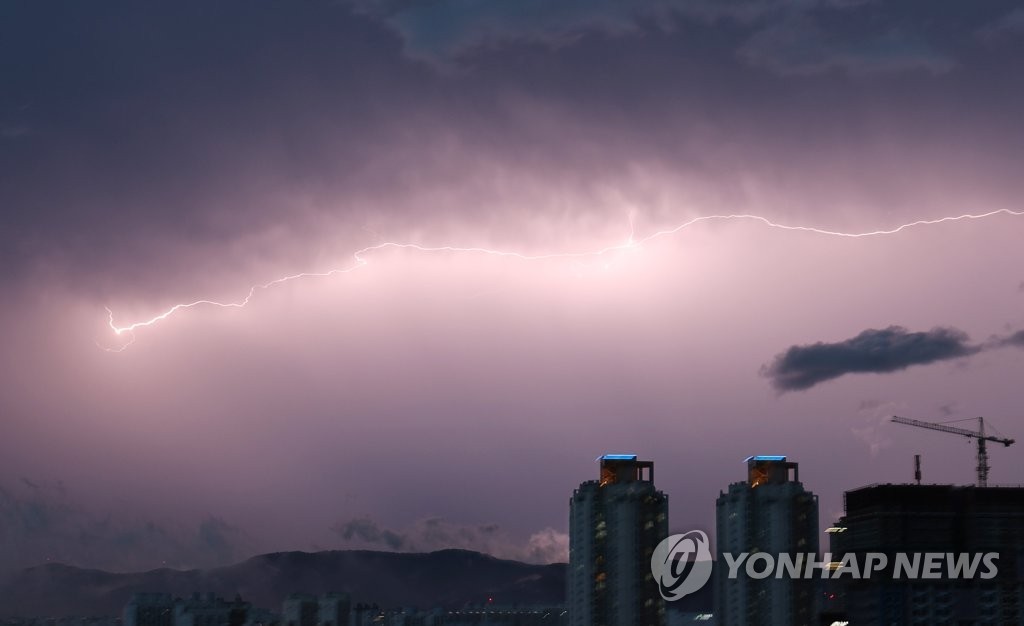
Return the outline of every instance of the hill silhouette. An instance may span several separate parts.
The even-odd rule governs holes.
[[[185,597],[195,591],[212,592],[232,599],[237,593],[256,606],[278,610],[285,596],[294,592],[320,594],[332,591],[350,592],[354,602],[375,603],[383,607],[460,607],[470,604],[482,604],[492,597],[495,604],[557,605],[564,602],[566,564],[536,565],[501,559],[471,551],[451,549],[427,553],[398,553],[362,550],[307,552],[283,552],[260,555],[234,565],[203,570],[160,569],[136,573],[113,573],[58,564],[41,565],[14,573],[0,585],[0,617],[32,616],[43,617],[118,615],[134,592],[158,591]]]

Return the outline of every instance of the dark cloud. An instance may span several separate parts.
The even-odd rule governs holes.
[[[795,346],[776,356],[772,363],[763,367],[762,372],[776,389],[783,392],[808,389],[820,383],[851,373],[882,373],[898,371],[914,365],[920,365],[972,355],[980,351],[980,347],[970,345],[968,336],[962,331],[952,328],[936,328],[926,332],[911,332],[900,326],[891,326],[885,329],[869,329],[848,340],[835,343],[821,342],[809,345]]]
[[[118,571],[139,571],[163,567],[189,568],[227,565],[252,554],[252,543],[241,530],[216,517],[208,516],[196,526],[172,526],[127,514],[99,513],[76,502],[62,483],[42,483],[23,478],[17,484],[0,487],[0,569],[13,569],[53,562]]]
[[[970,108],[984,124],[1000,125],[1000,106],[1013,123],[1021,101],[997,68],[1016,66],[1007,56],[966,57],[951,22],[974,28],[1007,17],[1006,2],[974,9],[977,15],[910,4],[899,11],[888,3],[829,0],[680,0],[525,2],[390,1],[288,3],[271,0],[139,4],[122,0],[92,6],[65,0],[46,3],[15,1],[0,5],[0,22],[19,25],[0,39],[0,184],[0,258],[8,269],[0,281],[36,265],[72,275],[84,291],[158,289],[175,280],[168,267],[188,276],[203,273],[206,258],[231,246],[230,272],[247,271],[243,253],[267,259],[266,248],[283,249],[282,241],[301,241],[300,252],[280,253],[294,269],[307,269],[315,250],[357,247],[367,239],[339,244],[336,232],[359,233],[362,226],[435,224],[441,209],[424,216],[425,197],[440,196],[462,224],[480,219],[475,207],[499,204],[493,197],[449,198],[453,190],[488,188],[487,181],[516,171],[528,183],[550,177],[578,190],[600,180],[615,188],[623,171],[622,153],[639,167],[665,160],[667,169],[708,181],[710,197],[729,194],[737,177],[775,169],[780,153],[813,154],[816,163],[828,163],[826,148],[790,145],[806,135],[842,146],[842,160],[857,152],[859,137],[835,137],[838,128],[856,128],[883,113],[896,121],[881,136],[898,145],[900,127],[913,139],[953,132],[944,114],[922,129],[923,112],[950,107],[949,120]],[[906,70],[936,83],[913,89],[906,103],[892,86],[825,84],[801,88],[799,100],[773,73],[825,80],[834,74],[876,77]],[[989,84],[951,90],[942,71],[953,63],[986,68],[976,76],[1003,89],[985,103]],[[998,130],[996,144],[976,128],[971,137],[1000,163],[1015,163],[1021,153],[1014,134]],[[417,59],[455,56],[464,72],[446,77]],[[750,146],[752,154],[709,163],[726,146]],[[1005,188],[987,178],[960,187]],[[516,207],[537,206],[532,198],[504,199]],[[974,159],[986,177],[1001,172]]]
[[[207,559],[215,563],[231,563],[248,555],[239,552],[239,544],[244,535],[241,529],[217,517],[209,516],[200,523],[198,527],[195,544],[200,551],[207,555]]]
[[[1018,37],[1024,32],[1024,8],[1017,8],[980,28],[978,31],[979,36],[984,40],[990,43],[997,44],[1013,38]]]
[[[610,0],[566,0],[555,4],[542,0],[524,0],[514,3],[449,0],[380,2],[376,0],[355,0],[354,4],[361,13],[372,16],[388,24],[401,36],[406,53],[412,57],[426,60],[435,65],[446,66],[458,60],[467,61],[472,52],[525,43],[554,47],[570,45],[586,34],[597,34],[607,38],[640,34],[652,27],[665,31],[674,30],[679,19],[690,19],[706,24],[724,20],[746,24],[769,15],[785,14],[813,6],[831,7],[842,6],[833,2],[803,1],[795,3],[781,3],[770,0],[639,0],[627,3]]]
[[[401,551],[407,549],[408,541],[404,535],[382,527],[376,522],[368,518],[357,518],[344,523],[340,523],[333,528],[345,541],[364,542],[368,544],[382,545],[392,550]]]
[[[456,254],[440,263],[388,251],[374,270],[331,281],[304,281],[244,312],[197,309],[139,335],[141,350],[113,356],[95,349],[94,338],[106,345],[105,304],[127,323],[192,298],[239,299],[251,283],[295,272],[348,265],[353,250],[383,240],[482,245],[525,251],[578,250],[622,240],[634,208],[638,235],[708,212],[751,212],[794,224],[863,231],[924,218],[1020,204],[1024,134],[1015,131],[1024,102],[1013,38],[990,45],[975,33],[1011,12],[1013,2],[806,0],[473,1],[177,0],[172,2],[11,0],[0,7],[0,219],[0,279],[21,289],[5,290],[0,475],[74,474],[96,502],[125,495],[140,512],[131,515],[78,505],[48,486],[45,498],[22,494],[0,507],[0,562],[33,563],[48,556],[117,569],[216,562],[242,540],[229,522],[237,519],[275,550],[335,542],[336,498],[316,498],[369,463],[382,470],[360,490],[360,510],[384,516],[351,529],[350,541],[392,549],[473,546],[540,561],[564,535],[531,531],[564,524],[564,481],[527,481],[549,495],[524,508],[507,498],[525,483],[510,467],[528,453],[546,475],[591,475],[572,464],[617,441],[671,457],[670,443],[642,437],[671,416],[690,413],[724,425],[748,399],[734,365],[773,355],[734,333],[794,333],[792,309],[829,317],[833,328],[858,328],[900,306],[890,288],[911,299],[908,315],[955,291],[977,311],[999,310],[983,294],[1009,263],[995,239],[951,271],[935,250],[978,250],[982,239],[932,240],[940,231],[980,237],[997,231],[943,227],[869,248],[851,240],[827,249],[863,253],[915,278],[869,281],[823,262],[820,280],[803,271],[820,251],[817,238],[708,224],[635,260],[653,265],[632,275],[632,259],[598,282],[559,279],[556,289],[529,264],[490,266]],[[427,493],[408,480],[409,468],[429,465],[479,483],[446,482]],[[501,520],[501,529],[407,520],[427,514]],[[863,305],[834,315],[819,294],[839,288]],[[756,318],[731,316],[731,291],[766,305]],[[675,357],[706,350],[723,358],[720,372]],[[698,263],[707,263],[707,281],[677,280]],[[365,443],[340,456],[336,446],[355,431]],[[796,260],[784,262],[760,244],[779,241]],[[679,326],[679,311],[705,301],[694,322]],[[642,429],[615,417],[644,406]],[[459,296],[478,285],[491,291],[465,306]],[[935,58],[960,64],[953,72],[929,69]],[[790,407],[764,407],[784,421]],[[206,517],[212,502],[228,522]],[[153,515],[147,499],[173,510]],[[131,476],[124,488],[107,479]]]
[[[7,139],[15,139],[24,137],[31,134],[31,128],[25,125],[12,124],[14,125],[6,125],[0,126],[0,137]]]
[[[1024,330],[1021,330],[1001,339],[998,345],[1007,346],[1011,346],[1024,347]]]
[[[783,75],[810,75],[837,69],[860,75],[918,70],[941,74],[957,65],[949,53],[928,43],[919,16],[898,11],[872,0],[802,0],[794,3],[765,0],[712,1],[706,0],[643,0],[627,3],[604,0],[592,1],[567,0],[556,5],[540,0],[526,0],[512,4],[497,2],[464,3],[458,0],[383,3],[364,0],[355,2],[360,11],[385,21],[401,36],[407,54],[444,68],[460,61],[471,63],[468,57],[475,51],[528,43],[551,47],[569,46],[586,34],[595,33],[608,38],[641,35],[652,28],[667,32],[677,30],[683,22],[698,23],[707,28],[741,32],[735,56],[750,65]],[[986,27],[1002,31],[1017,24],[1013,12]]]
[[[418,92],[420,105],[429,106],[421,72],[401,57],[398,40],[380,25],[333,1],[298,4],[263,1],[217,5],[189,1],[144,7],[121,1],[88,8],[72,3],[5,3],[0,9],[0,22],[19,25],[0,39],[0,203],[0,255],[9,265],[33,262],[104,272],[126,257],[153,259],[164,246],[148,248],[156,239],[172,246],[189,241],[218,246],[288,221],[301,229],[302,217],[288,201],[286,189],[307,189],[333,180],[342,185],[356,177],[359,164],[368,161],[371,148],[388,142],[401,93]],[[359,180],[373,179],[364,170]]]
[[[769,26],[756,34],[738,51],[740,57],[752,65],[764,68],[780,75],[810,75],[837,70],[859,75],[905,72],[919,70],[934,74],[943,73],[956,67],[956,63],[950,56],[937,50],[917,36],[889,28],[881,33],[855,34],[827,31],[811,18],[803,14]]]
[[[564,562],[567,558],[568,538],[565,534],[549,528],[534,533],[525,541],[517,541],[496,524],[465,525],[434,517],[420,520],[404,530],[398,531],[386,528],[370,518],[362,517],[339,523],[332,528],[346,543],[355,546],[368,546],[402,552],[427,552],[450,548],[473,550],[499,557],[535,563]]]

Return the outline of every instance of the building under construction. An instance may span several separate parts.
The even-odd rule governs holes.
[[[985,487],[944,485],[886,484],[866,487],[847,492],[844,497],[845,514],[830,530],[832,557],[839,562],[847,554],[885,553],[891,570],[897,553],[998,554],[998,571],[994,578],[950,578],[947,571],[937,578],[893,577],[891,571],[873,574],[869,579],[839,578],[832,609],[844,612],[849,624],[973,624],[1024,625],[1024,487]]]

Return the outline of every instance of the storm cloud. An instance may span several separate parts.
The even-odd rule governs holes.
[[[591,460],[604,451],[631,451],[658,462],[658,487],[688,506],[672,509],[675,528],[714,528],[712,501],[750,450],[736,432],[758,432],[757,445],[799,458],[824,510],[838,511],[843,487],[903,475],[908,448],[898,438],[887,448],[882,411],[857,411],[863,391],[839,384],[770,400],[757,368],[789,345],[841,340],[894,320],[916,331],[942,324],[968,330],[985,349],[984,366],[887,378],[869,397],[922,417],[943,401],[990,414],[1017,414],[1022,353],[1005,337],[1019,327],[1023,215],[910,227],[890,236],[837,238],[740,221],[710,221],[596,258],[523,258],[389,248],[367,253],[365,268],[258,290],[246,308],[195,306],[138,331],[130,349],[118,353],[105,306],[119,325],[142,321],[185,301],[241,301],[254,283],[353,265],[353,251],[384,242],[480,247],[529,255],[600,250],[708,215],[755,214],[782,223],[857,234],[957,214],[1021,208],[1024,134],[1016,132],[1024,102],[1019,2],[808,0],[467,1],[463,0],[180,0],[162,3],[11,0],[0,7],[0,155],[0,341],[0,476],[33,478],[0,492],[0,566],[56,560],[109,569],[209,566],[261,552],[345,545],[404,551],[462,547],[538,562],[565,548],[567,495],[597,472]],[[846,343],[799,347],[772,372],[781,384],[808,386],[852,370]],[[807,421],[825,412],[847,422],[823,439],[805,436]],[[1005,482],[1020,482],[1024,459],[995,468]],[[680,430],[700,431],[701,445],[680,456]]]
[[[728,27],[742,33],[736,43],[737,60],[782,75],[808,75],[838,70],[856,74],[899,72],[921,70],[938,74],[955,66],[951,58],[931,45],[918,21],[878,3],[837,0],[811,0],[789,3],[758,0],[719,2],[704,0],[640,0],[629,3],[568,0],[555,6],[543,1],[525,0],[512,4],[493,2],[468,3],[455,0],[428,2],[375,2],[360,0],[354,3],[359,11],[382,20],[402,37],[405,54],[444,68],[477,52],[511,44],[533,44],[557,48],[593,32],[609,38],[627,37],[651,28],[668,34],[687,22],[714,29]],[[1013,12],[979,28],[983,32],[1009,33],[1018,26],[1019,19]]]
[[[899,371],[915,365],[921,365],[973,355],[983,349],[979,346],[971,345],[967,334],[958,329],[938,327],[925,332],[911,332],[901,326],[891,326],[884,329],[868,329],[849,339],[833,343],[820,342],[801,346],[792,346],[763,368],[762,372],[776,389],[782,392],[808,389],[820,383],[853,373],[885,373]]]
[[[1001,339],[1000,345],[1005,346],[1011,346],[1024,347],[1024,330],[1021,330]]]
[[[23,478],[14,484],[0,484],[0,570],[27,567],[54,562],[126,572],[143,570],[158,566],[181,568],[211,567],[230,564],[250,555],[255,547],[242,530],[215,516],[208,515],[197,524],[169,523],[120,511],[100,510],[81,503],[62,482],[33,481]]]

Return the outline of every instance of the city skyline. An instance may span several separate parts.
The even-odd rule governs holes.
[[[844,514],[826,530],[829,546],[820,551],[818,496],[804,488],[798,463],[784,455],[753,455],[746,458],[746,478],[723,487],[716,502],[717,549],[700,530],[669,535],[669,496],[654,486],[654,462],[627,453],[601,454],[594,479],[582,481],[568,501],[571,539],[570,562],[551,566],[535,566],[459,549],[408,555],[362,550],[267,554],[237,566],[206,571],[162,569],[126,576],[59,565],[31,568],[0,583],[1,616],[12,626],[33,626],[49,618],[67,626],[117,626],[113,613],[121,609],[125,626],[239,625],[326,626],[373,623],[413,626],[437,624],[544,623],[553,616],[559,623],[616,626],[658,625],[708,621],[717,624],[833,623],[848,619],[923,624],[951,616],[991,623],[1019,622],[1022,487],[934,485],[915,483],[869,485],[843,492]]]
[[[818,495],[822,527],[842,516],[842,492],[873,483],[911,483],[918,453],[925,483],[972,485],[977,461],[970,441],[890,424],[893,414],[934,422],[981,417],[1005,437],[1024,437],[1017,382],[1024,366],[1023,136],[1017,130],[1024,103],[1022,15],[1016,3],[911,2],[642,0],[627,9],[615,3],[494,3],[183,1],[154,5],[16,1],[0,6],[0,23],[13,25],[0,42],[0,163],[0,342],[0,571],[52,562],[119,571],[218,566],[275,551],[359,548],[421,552],[454,546],[535,563],[567,561],[569,520],[564,501],[603,453],[630,453],[658,463],[658,489],[672,496],[671,531],[703,529],[715,540],[715,499],[753,454],[798,458],[807,490]],[[131,347],[111,330],[154,318],[183,302],[244,302],[252,287],[283,277],[352,267],[357,271],[287,281],[256,291],[247,307],[194,307],[139,329]],[[990,449],[990,484],[1024,484],[1024,446]],[[987,217],[918,225],[882,236],[844,237],[963,215]]]

